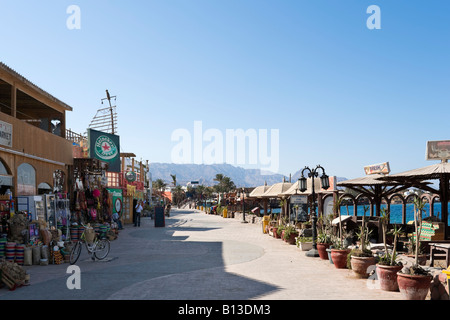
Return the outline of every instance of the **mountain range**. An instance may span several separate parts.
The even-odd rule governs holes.
[[[284,180],[289,181],[290,177],[280,174],[262,174],[260,169],[246,169],[228,164],[215,164],[211,165],[199,164],[183,164],[161,163],[150,163],[149,165],[152,181],[159,179],[165,181],[168,185],[172,185],[172,180],[171,175],[176,175],[177,184],[184,185],[192,181],[198,181],[200,185],[211,186],[217,184],[214,180],[217,174],[222,174],[231,178],[237,187],[257,187],[265,184],[270,185],[281,182]],[[291,181],[293,182],[299,179],[301,175],[301,170],[291,175]],[[339,178],[339,180],[345,180],[345,178]]]

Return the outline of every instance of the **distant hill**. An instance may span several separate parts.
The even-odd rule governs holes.
[[[231,178],[237,187],[255,187],[263,185],[266,181],[268,185],[272,185],[276,183],[282,182],[285,177],[286,181],[290,179],[281,174],[262,175],[260,169],[246,169],[226,164],[207,165],[189,164],[152,163],[150,163],[149,166],[153,182],[157,179],[162,179],[170,185],[172,182],[171,174],[176,176],[178,184],[185,185],[191,181],[199,181],[199,183],[207,186],[211,186],[217,184],[214,180],[216,174],[222,174]]]

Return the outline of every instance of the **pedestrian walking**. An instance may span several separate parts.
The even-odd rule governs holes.
[[[142,205],[142,201],[138,201],[138,202],[135,208],[136,210],[136,215],[134,223],[134,226],[140,227],[140,223],[141,213],[143,209]]]

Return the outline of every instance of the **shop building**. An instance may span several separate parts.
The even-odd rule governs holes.
[[[71,107],[40,88],[6,65],[0,62],[0,194],[3,200],[53,193],[63,194],[68,192],[68,170],[73,163],[72,148],[72,143],[66,139],[66,111],[72,111]],[[6,206],[2,206],[5,211]],[[15,209],[11,208],[11,213]]]

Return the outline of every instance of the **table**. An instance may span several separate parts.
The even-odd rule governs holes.
[[[434,266],[434,259],[437,253],[442,252],[446,253],[445,254],[446,264],[447,268],[450,264],[450,243],[429,243],[430,249],[430,266]]]

